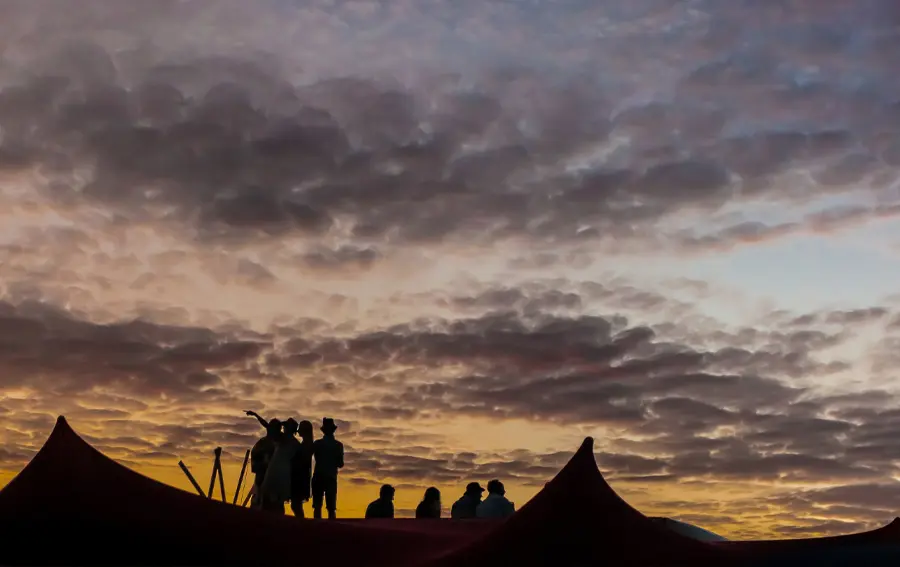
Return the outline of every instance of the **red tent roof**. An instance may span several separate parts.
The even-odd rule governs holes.
[[[675,533],[654,522],[621,499],[598,470],[593,454],[593,438],[586,438],[577,452],[562,470],[531,500],[501,526],[471,544],[452,551],[430,565],[437,567],[469,567],[505,565],[568,565],[572,564],[649,565],[698,565],[722,560],[728,552]]]
[[[104,456],[79,437],[61,416],[46,443],[29,464],[0,493],[0,565],[230,565],[396,567],[560,566],[609,564],[637,566],[668,565],[722,565],[785,554],[805,553],[838,547],[871,546],[900,541],[900,521],[870,532],[834,538],[764,542],[703,543],[672,532],[641,514],[619,497],[601,476],[592,453],[593,440],[588,437],[566,466],[534,498],[506,521],[337,520],[314,521],[269,514],[203,498],[142,476]]]

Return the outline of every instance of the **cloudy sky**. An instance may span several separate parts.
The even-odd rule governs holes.
[[[599,464],[616,489],[644,512],[695,522],[731,537],[785,537],[850,532],[885,524],[900,512],[900,385],[894,371],[900,358],[900,11],[892,0],[628,0],[254,0],[78,0],[0,0],[0,469],[3,484],[30,459],[60,413],[103,452],[150,476],[189,489],[176,464],[182,458],[204,483],[216,445],[226,448],[226,482],[233,487],[243,454],[262,430],[241,411],[252,408],[267,416],[338,419],[348,454],[339,503],[341,515],[358,517],[384,480],[398,486],[398,507],[408,514],[429,484],[439,486],[448,507],[466,482],[501,477],[519,506],[559,469],[586,434],[597,437]]]

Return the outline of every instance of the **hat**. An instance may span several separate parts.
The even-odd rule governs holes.
[[[275,418],[268,421],[268,425],[266,427],[267,435],[271,436],[281,432],[282,426],[282,422]]]
[[[465,493],[476,493],[481,494],[486,490],[477,482],[470,482],[466,487]]]
[[[286,431],[290,430],[297,431],[299,423],[292,417],[287,419],[283,422],[283,426]]]
[[[326,433],[330,433],[334,432],[337,428],[337,426],[332,418],[324,417],[322,423],[321,430]]]

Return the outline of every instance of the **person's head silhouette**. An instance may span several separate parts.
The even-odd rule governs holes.
[[[435,487],[430,487],[425,491],[423,500],[427,502],[439,502],[441,497],[440,491]]]
[[[283,424],[283,430],[286,435],[291,437],[298,432],[298,422],[293,418],[288,418]]]
[[[324,417],[322,422],[321,431],[326,435],[333,435],[337,428],[333,418]]]
[[[390,485],[383,485],[380,489],[379,495],[382,500],[391,501],[393,500],[395,492],[395,488]]]
[[[268,437],[277,437],[281,432],[282,428],[282,424],[280,420],[274,418],[269,421],[266,429]]]
[[[505,488],[502,482],[498,479],[494,479],[489,481],[487,485],[487,490],[489,494],[496,494],[501,496],[505,495]]]
[[[471,496],[476,497],[480,499],[485,489],[477,482],[470,482],[466,487],[465,494]]]
[[[304,442],[311,442],[313,439],[313,427],[310,421],[306,420],[302,420],[298,425],[297,434],[302,438]]]

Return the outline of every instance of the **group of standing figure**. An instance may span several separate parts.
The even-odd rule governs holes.
[[[337,426],[332,418],[323,418],[321,429],[323,436],[317,440],[313,439],[313,425],[307,420],[298,422],[291,417],[283,422],[276,419],[266,420],[254,411],[246,411],[247,416],[255,417],[266,430],[266,435],[255,444],[251,451],[251,471],[255,477],[251,507],[285,514],[285,502],[290,502],[295,517],[304,517],[303,504],[312,497],[314,518],[322,518],[323,499],[330,520],[336,518],[337,481],[338,470],[344,466],[344,445],[334,437]],[[313,459],[316,465],[313,471]]]
[[[336,515],[338,472],[344,465],[344,446],[335,437],[337,426],[332,418],[323,418],[321,429],[323,436],[315,441],[311,421],[298,422],[291,417],[283,422],[276,419],[267,420],[249,409],[245,414],[256,418],[266,430],[266,435],[255,444],[251,451],[251,471],[255,476],[250,507],[285,514],[285,502],[289,502],[295,517],[304,518],[303,504],[312,498],[313,518],[321,518],[323,500],[329,519],[334,519]],[[470,482],[462,496],[451,506],[451,519],[484,518],[503,518],[513,514],[516,507],[505,497],[505,489],[501,481],[494,479],[487,483],[488,496],[482,501],[484,490],[478,482]],[[391,485],[383,485],[378,498],[367,506],[365,518],[394,518],[394,489]],[[415,512],[415,518],[441,518],[441,492],[435,487],[429,487]]]

